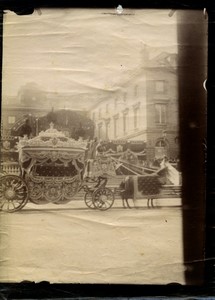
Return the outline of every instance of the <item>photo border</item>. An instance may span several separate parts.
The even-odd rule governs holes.
[[[31,297],[32,299],[39,298],[57,298],[96,297],[132,297],[155,296],[179,296],[183,295],[190,296],[210,295],[213,291],[215,279],[214,255],[215,251],[214,232],[215,192],[215,157],[214,153],[215,145],[215,139],[213,135],[213,131],[215,120],[213,113],[214,109],[215,69],[213,58],[215,51],[215,5],[208,1],[197,1],[193,0],[185,1],[166,1],[162,0],[152,1],[149,0],[140,5],[138,1],[121,1],[118,3],[111,1],[103,1],[102,4],[95,1],[87,4],[86,1],[35,1],[19,1],[19,6],[16,1],[11,0],[0,2],[1,24],[1,38],[2,36],[2,31],[3,11],[10,10],[21,16],[33,13],[34,9],[38,9],[43,7],[52,8],[78,7],[93,8],[116,8],[119,3],[124,7],[129,8],[176,9],[193,9],[202,10],[208,20],[208,76],[206,85],[208,94],[207,113],[207,136],[204,144],[203,140],[200,149],[196,149],[197,154],[191,157],[196,158],[200,157],[206,172],[206,220],[205,224],[199,224],[194,230],[190,231],[189,225],[191,224],[190,213],[184,216],[185,228],[189,234],[193,233],[192,237],[193,241],[188,243],[185,250],[192,256],[192,250],[196,247],[197,249],[198,235],[197,227],[201,232],[203,226],[205,229],[205,261],[203,262],[205,267],[205,278],[204,283],[199,285],[191,284],[184,286],[175,283],[164,286],[160,285],[119,285],[111,284],[107,285],[95,284],[91,285],[87,284],[49,284],[48,282],[34,283],[30,282],[14,283],[0,283],[0,293],[6,297],[19,299]],[[196,225],[199,215],[191,221]],[[193,152],[189,148],[185,155]],[[193,101],[193,109],[198,109]],[[185,159],[185,164],[189,164],[189,160]],[[196,209],[199,214],[199,208],[197,204]],[[1,51],[2,49],[2,38],[1,40]],[[187,191],[190,197],[193,196]]]

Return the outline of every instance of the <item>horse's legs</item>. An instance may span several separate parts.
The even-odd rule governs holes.
[[[123,199],[123,207],[126,208],[127,208],[126,199]]]
[[[125,200],[124,196],[122,196],[122,200],[123,208],[127,208],[126,203],[126,198]]]
[[[126,199],[127,206],[128,208],[132,208],[129,204],[128,199]]]
[[[154,208],[154,205],[153,200],[155,199],[151,198],[148,198],[147,201],[147,207],[150,208]]]
[[[154,204],[153,200],[155,199],[151,198],[148,198],[147,201],[147,207],[150,208],[154,208],[155,207]]]
[[[155,199],[151,198],[151,207],[154,208],[154,204],[153,200]]]
[[[129,205],[128,198],[126,198],[122,197],[122,201],[124,209],[125,208],[133,208]]]

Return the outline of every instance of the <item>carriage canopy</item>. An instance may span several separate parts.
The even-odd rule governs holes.
[[[19,156],[19,162],[21,167],[28,173],[29,173],[34,165],[51,165],[62,166],[66,167],[70,164],[73,164],[78,170],[83,169],[84,165],[85,156],[87,143],[85,141],[81,140],[76,141],[76,140],[66,137],[63,132],[61,132],[55,129],[52,122],[49,129],[45,131],[40,132],[39,136],[29,139],[25,136],[19,140],[18,146]]]

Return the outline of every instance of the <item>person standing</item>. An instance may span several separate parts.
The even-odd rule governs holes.
[[[32,129],[30,125],[29,119],[26,119],[25,123],[23,125],[20,130],[20,135],[21,137],[28,136],[26,137],[30,138],[32,134]]]

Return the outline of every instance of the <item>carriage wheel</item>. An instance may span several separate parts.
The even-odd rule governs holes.
[[[21,177],[13,175],[5,175],[7,176],[0,177],[0,210],[8,212],[13,212],[17,211],[21,209],[25,206],[28,201],[28,190],[27,186],[25,182]]]
[[[100,210],[106,210],[112,207],[112,206],[114,202],[114,193],[110,190],[112,189],[106,188],[99,188],[95,190],[93,194],[93,201],[94,207]]]
[[[86,206],[90,208],[91,209],[95,209],[94,203],[93,200],[93,192],[91,191],[89,191],[85,193],[84,199]]]

